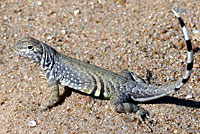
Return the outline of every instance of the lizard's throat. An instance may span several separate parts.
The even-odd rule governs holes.
[[[43,53],[42,58],[41,56],[40,64],[44,70],[44,71],[51,70],[52,70],[52,69],[54,65],[55,50],[47,46],[44,46]]]

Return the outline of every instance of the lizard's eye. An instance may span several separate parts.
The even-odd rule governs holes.
[[[32,46],[28,46],[28,49],[32,49],[34,47]]]

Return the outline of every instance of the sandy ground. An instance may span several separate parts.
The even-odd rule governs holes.
[[[108,1],[100,0],[76,0],[72,1],[62,0],[51,0],[47,1],[29,0],[4,0],[0,2],[0,110],[0,134],[48,134],[58,133],[62,134],[95,133],[102,134],[121,133],[156,133],[154,134],[163,133],[200,133],[200,84],[199,63],[200,59],[198,51],[194,57],[194,70],[190,80],[181,90],[174,94],[152,102],[139,104],[150,112],[151,117],[158,121],[152,128],[154,132],[149,132],[147,128],[133,119],[133,113],[125,114],[121,114],[113,112],[108,108],[109,101],[95,99],[74,93],[69,97],[65,98],[64,102],[60,105],[42,113],[35,113],[30,111],[31,107],[35,107],[43,102],[45,98],[46,89],[46,84],[39,75],[44,73],[40,67],[36,64],[32,63],[28,60],[18,56],[12,49],[16,41],[28,35],[43,41],[50,45],[59,51],[67,55],[98,66],[118,73],[123,69],[127,69],[136,73],[145,78],[148,69],[152,73],[153,77],[153,82],[160,84],[167,84],[181,78],[184,69],[186,58],[186,53],[183,34],[178,21],[170,11],[172,8],[178,11],[184,20],[189,30],[194,46],[200,47],[200,8],[200,0],[172,0],[168,1],[162,0],[157,1],[149,0],[112,0]]]

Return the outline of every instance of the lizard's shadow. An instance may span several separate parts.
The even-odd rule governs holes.
[[[187,100],[174,97],[170,96],[166,96],[155,100],[150,101],[141,103],[142,104],[174,104],[187,107],[200,108],[200,102],[195,101],[191,100]]]
[[[200,108],[200,102],[195,101],[191,100],[187,100],[174,97],[170,96],[167,96],[154,100],[146,102],[139,103],[142,104],[174,104],[187,107]],[[73,89],[68,87],[64,87],[64,91],[63,94],[60,95],[60,101],[56,104],[58,105],[62,104],[65,100],[67,96],[68,97],[71,96],[72,92],[77,92],[77,91]],[[81,94],[86,95],[86,94],[79,92]],[[92,97],[96,98],[93,96],[92,96]],[[101,99],[103,98],[98,98]],[[134,103],[136,102],[131,102]]]
[[[164,97],[157,99],[146,102],[139,103],[142,104],[174,104],[187,107],[200,108],[200,102],[191,100],[187,100],[178,98],[171,96],[164,96]],[[195,48],[194,53],[199,52],[200,50],[199,46],[198,48],[197,46],[196,49]]]
[[[65,99],[70,96],[71,96],[73,89],[68,87],[64,87],[64,91],[61,95],[60,93],[59,99],[60,97],[59,101],[55,104],[55,106],[60,105],[63,103],[64,103]]]

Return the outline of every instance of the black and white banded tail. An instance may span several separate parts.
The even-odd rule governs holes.
[[[168,95],[177,91],[189,80],[192,71],[193,65],[193,53],[191,41],[186,27],[183,21],[179,15],[178,14],[178,13],[173,10],[172,11],[178,19],[178,20],[181,25],[185,39],[187,47],[187,64],[185,72],[182,78],[183,79],[178,80],[176,83],[172,83],[168,85],[162,85],[158,86],[154,85],[149,85],[147,86],[149,87],[144,90],[135,91],[135,93],[140,92],[140,94],[133,94],[135,95],[131,98],[136,101],[143,102],[152,100]]]
[[[181,82],[176,83],[175,87],[175,91],[179,90],[189,79],[192,71],[193,65],[193,51],[191,41],[189,35],[189,34],[185,25],[182,19],[176,11],[172,10],[172,11],[178,19],[179,22],[182,28],[184,35],[187,47],[187,64],[185,72],[185,74],[184,74]]]

